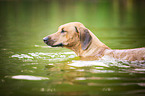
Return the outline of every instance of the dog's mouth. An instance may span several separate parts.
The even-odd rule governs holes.
[[[44,41],[44,44],[45,42],[48,46],[55,47],[63,47],[65,45],[63,43],[55,44],[54,45],[54,41]]]
[[[52,47],[63,47],[65,45],[62,43],[58,43],[60,44],[52,45],[50,46]]]

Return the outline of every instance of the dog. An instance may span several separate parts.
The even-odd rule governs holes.
[[[117,50],[113,50],[100,41],[94,34],[81,23],[79,22],[72,22],[62,25],[59,27],[57,32],[48,36],[44,37],[43,40],[48,46],[55,47],[64,47],[73,50],[79,57],[89,59],[93,58],[93,60],[100,59],[104,56],[108,56],[116,59],[117,60],[118,60],[137,61],[135,60],[140,61],[145,60],[145,47],[141,48],[131,49]]]

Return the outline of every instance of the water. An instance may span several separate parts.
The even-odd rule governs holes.
[[[42,38],[57,31],[57,28],[62,24],[74,21],[78,21],[84,24],[88,28],[104,43],[108,46],[113,49],[121,49],[141,47],[145,47],[145,23],[144,25],[145,17],[144,7],[145,2],[142,0],[139,1],[135,0],[84,0],[82,3],[82,0],[61,0],[38,0],[34,1],[20,0],[19,1],[15,0],[16,1],[0,1],[0,46],[0,96],[57,96],[59,95],[64,96],[70,96],[74,95],[79,96],[128,96],[132,95],[137,96],[145,96],[145,62],[125,62],[105,59],[103,60],[87,61],[83,61],[78,57],[70,50],[63,48],[53,48],[49,47],[43,42]]]

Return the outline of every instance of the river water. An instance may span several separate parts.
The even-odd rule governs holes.
[[[77,21],[82,23],[89,29],[104,43],[108,46],[113,49],[117,49],[136,48],[145,46],[145,14],[144,10],[145,8],[144,4],[145,4],[144,0],[76,0],[35,0],[37,1],[31,0],[32,1],[24,0],[7,0],[5,1],[1,0],[0,3],[0,95],[3,96],[71,96],[140,96],[145,96],[145,62],[126,62],[111,60],[106,60],[84,61],[80,60],[73,51],[65,48],[52,48],[47,46],[43,41],[43,37],[56,32],[58,27],[62,24]]]

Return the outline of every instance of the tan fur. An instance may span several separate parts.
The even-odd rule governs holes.
[[[48,36],[48,37],[52,39],[48,40],[50,44],[47,44],[51,46],[56,45],[60,43],[62,43],[64,47],[65,47],[72,50],[79,56],[83,58],[89,59],[88,58],[98,59],[104,56],[108,56],[121,60],[135,61],[136,60],[140,61],[141,60],[145,60],[145,48],[128,49],[122,50],[113,50],[111,49],[103,43],[88,29],[82,24],[78,22],[73,22],[69,23],[62,25],[59,27],[57,32],[53,34]],[[79,36],[80,36],[80,32],[77,32],[76,31],[75,27],[79,30],[79,28],[87,29],[92,38],[91,42],[87,49],[85,50],[84,51],[81,47],[81,44]],[[66,32],[62,33],[61,32],[63,28]]]

